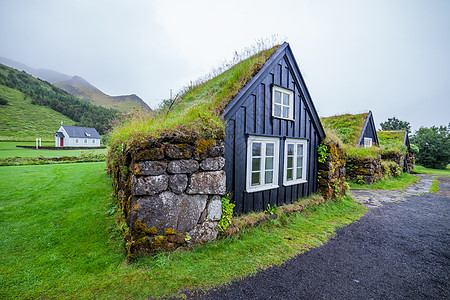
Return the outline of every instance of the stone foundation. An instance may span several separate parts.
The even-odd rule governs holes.
[[[218,233],[218,222],[221,218],[222,212],[221,198],[226,192],[226,176],[223,170],[225,162],[223,141],[210,140],[190,141],[172,138],[167,140],[147,141],[135,148],[122,151],[120,166],[115,167],[113,175],[116,197],[119,202],[129,230],[127,245],[129,255],[148,252],[157,249],[175,248],[188,244],[202,243],[216,238]]]
[[[325,162],[321,163],[319,162],[318,174],[319,186],[318,188],[323,197],[327,200],[331,199],[335,199],[345,194],[346,163],[346,155],[345,150],[338,145],[334,144],[326,144],[328,156]]]
[[[381,162],[381,158],[380,156],[376,158],[364,158],[348,157],[346,163],[347,177],[350,181],[354,181],[360,183],[363,181],[367,184],[372,184],[382,178],[383,172]]]

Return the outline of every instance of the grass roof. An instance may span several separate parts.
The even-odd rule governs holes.
[[[377,131],[378,141],[379,139],[380,146],[389,145],[395,145],[399,146],[403,145],[405,133],[405,131],[401,130],[403,131]]]
[[[110,139],[112,143],[118,142],[125,143],[144,139],[175,135],[192,139],[205,138],[213,138],[224,135],[225,121],[220,117],[226,106],[262,67],[265,63],[279,47],[279,44],[269,49],[261,51],[241,61],[222,73],[207,81],[191,86],[185,90],[182,95],[172,100],[165,100],[159,109],[150,114],[141,112],[136,114],[117,125],[110,135]]]
[[[354,114],[356,115],[348,114],[338,115],[334,116],[321,118],[321,122],[324,128],[333,130],[336,134],[342,141],[345,145],[352,146],[356,146],[359,138],[363,129],[368,113],[364,113],[360,114]]]

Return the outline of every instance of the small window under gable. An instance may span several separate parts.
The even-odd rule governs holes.
[[[364,148],[368,148],[372,147],[372,138],[370,138],[364,137]]]
[[[290,185],[302,183],[306,182],[307,166],[307,141],[300,139],[286,139],[285,143],[284,164],[284,176],[283,185]]]
[[[274,85],[272,92],[272,116],[278,118],[284,119],[293,120],[294,100],[294,91],[280,87]]]
[[[247,192],[253,192],[270,189],[278,187],[278,176],[279,154],[279,138],[274,138],[252,136],[248,138],[247,149],[247,163],[246,186]]]

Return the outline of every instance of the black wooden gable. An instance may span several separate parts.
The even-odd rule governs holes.
[[[291,202],[317,191],[317,147],[325,135],[324,131],[310,95],[289,45],[285,42],[267,61],[261,69],[226,107],[222,117],[226,120],[225,157],[226,161],[225,168],[227,176],[227,190],[233,194],[233,201],[236,205],[235,214],[264,210],[268,204],[272,206]],[[278,188],[254,192],[246,192],[247,160],[247,141],[250,136],[279,138],[279,160]],[[287,138],[307,140],[307,183],[288,186],[283,186],[284,142]],[[283,88],[293,92],[293,120],[289,120],[278,118],[272,116],[272,91],[274,86]]]
[[[288,43],[284,42],[268,60],[261,69],[234,98],[226,107],[223,116],[225,120],[231,119],[244,104],[250,96],[256,97],[256,94],[261,92],[258,87],[266,89],[271,88],[274,84],[289,89],[294,90],[296,99],[300,99],[305,102],[304,107],[311,116],[314,125],[319,134],[321,139],[325,139],[325,133],[314,105],[291,49]],[[272,77],[271,83],[267,84],[267,79],[268,75]]]
[[[373,118],[372,112],[370,110],[367,116],[357,144],[359,146],[364,146],[364,138],[372,138],[373,144],[378,146],[379,144],[378,138],[377,136],[375,124]]]

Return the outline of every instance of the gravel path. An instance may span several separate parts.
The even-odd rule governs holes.
[[[337,231],[336,237],[323,246],[297,256],[280,266],[267,269],[256,275],[209,292],[205,295],[198,295],[192,298],[207,299],[450,299],[450,292],[450,247],[449,204],[450,178],[444,178],[439,186],[442,190],[435,194],[427,194],[434,176],[424,176],[422,180],[402,193],[397,191],[384,192],[362,191],[353,191],[354,197],[371,208],[361,220]]]

